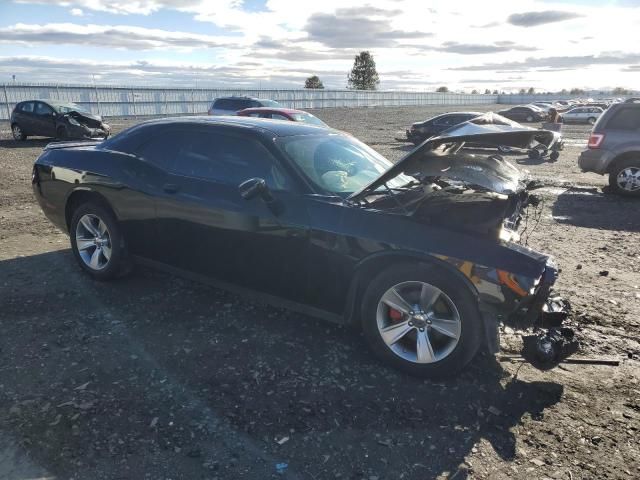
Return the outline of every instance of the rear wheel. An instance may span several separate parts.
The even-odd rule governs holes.
[[[79,206],[73,214],[70,226],[70,240],[73,253],[80,266],[95,279],[107,280],[115,277],[129,270],[129,263],[127,257],[123,238],[117,221],[113,214],[106,208],[100,205],[92,203],[87,203]]]
[[[24,141],[27,137],[27,136],[18,124],[13,124],[12,127],[12,134],[14,139],[20,141]]]
[[[629,158],[616,164],[609,174],[609,184],[613,191],[619,194],[637,197],[640,197],[640,158]]]
[[[477,309],[477,301],[467,287],[447,272],[432,266],[399,265],[388,269],[372,280],[363,298],[362,310],[362,322],[364,334],[373,352],[386,363],[413,375],[424,377],[439,378],[451,376],[464,368],[477,352],[482,338],[481,318]]]

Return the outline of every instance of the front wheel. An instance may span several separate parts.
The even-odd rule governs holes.
[[[613,191],[618,194],[636,197],[640,197],[640,158],[630,158],[618,163],[611,171],[609,174],[609,184]]]
[[[63,126],[59,126],[56,130],[56,138],[60,140],[64,140],[68,139],[67,129]]]
[[[75,209],[70,226],[70,240],[73,253],[82,269],[98,280],[106,280],[111,279],[128,270],[128,262],[123,238],[117,221],[113,214],[103,206],[92,203],[86,203]]]
[[[467,287],[449,273],[439,268],[427,265],[419,266],[403,265],[390,268],[373,279],[365,293],[361,310],[363,331],[371,349],[384,362],[410,374],[422,377],[439,378],[452,376],[465,367],[477,352],[482,339],[482,326],[476,299]]]

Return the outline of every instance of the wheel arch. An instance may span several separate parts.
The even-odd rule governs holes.
[[[620,163],[628,159],[636,158],[640,159],[640,146],[636,149],[632,150],[623,152],[614,157],[609,164],[606,171],[608,173],[613,173]]]
[[[360,303],[370,279],[378,273],[392,265],[403,264],[414,264],[419,263],[432,265],[440,268],[449,273],[467,287],[477,301],[480,295],[472,282],[459,270],[451,264],[435,256],[407,251],[393,251],[376,253],[360,261],[350,282],[344,314],[344,323],[351,326],[357,325],[360,313]]]
[[[65,222],[68,231],[69,231],[73,213],[80,205],[90,202],[95,203],[109,210],[113,214],[116,219],[118,219],[118,215],[107,199],[101,194],[93,190],[84,188],[80,188],[72,191],[67,197],[65,204]]]

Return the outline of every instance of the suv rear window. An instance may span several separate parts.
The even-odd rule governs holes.
[[[605,128],[625,130],[640,130],[640,108],[623,108],[616,112],[607,124]]]
[[[216,109],[232,111],[238,111],[247,108],[255,107],[259,107],[261,105],[257,102],[249,99],[235,98],[223,98],[215,101],[212,108]]]

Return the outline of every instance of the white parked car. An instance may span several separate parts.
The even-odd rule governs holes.
[[[599,107],[588,107],[585,106],[581,107],[576,107],[569,110],[561,114],[561,118],[563,122],[568,123],[588,123],[593,125],[599,117],[603,112],[603,109]]]

